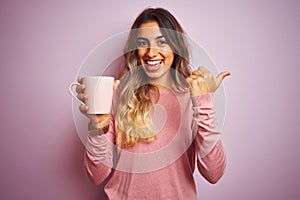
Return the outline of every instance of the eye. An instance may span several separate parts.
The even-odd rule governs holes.
[[[137,42],[137,46],[140,47],[147,47],[148,45],[148,43],[146,41],[142,40],[138,40]]]
[[[157,42],[159,46],[162,46],[169,43],[165,40],[163,38],[162,40],[158,40],[158,42]]]

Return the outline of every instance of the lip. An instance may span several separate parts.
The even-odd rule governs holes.
[[[152,73],[158,71],[162,66],[163,59],[156,59],[154,60],[144,60],[145,64],[145,67],[146,71]],[[154,64],[149,64],[152,63]]]
[[[144,60],[145,63],[149,65],[153,65],[160,64],[162,63],[163,59],[157,59],[153,60],[155,59],[151,60],[153,59],[147,59],[149,60]]]

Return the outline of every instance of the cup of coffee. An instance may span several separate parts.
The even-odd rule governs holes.
[[[76,85],[80,85],[80,83],[76,82],[71,83],[69,87],[69,91],[70,93],[80,104],[87,105],[88,107],[87,113],[90,114],[105,114],[110,113],[111,104],[112,104],[113,89],[114,81],[114,77],[106,76],[86,76],[88,77],[83,77],[83,81],[81,82],[85,85],[85,89],[84,92],[88,96],[87,101],[83,102],[77,98],[77,96],[73,93],[72,88],[72,87]]]

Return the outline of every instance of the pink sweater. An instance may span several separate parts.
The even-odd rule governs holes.
[[[150,143],[146,143],[140,142],[132,147],[117,151],[114,144],[115,132],[114,111],[111,115],[109,132],[100,136],[88,136],[87,149],[84,162],[87,173],[93,183],[99,184],[112,173],[112,175],[104,189],[109,199],[117,200],[154,199],[197,199],[196,191],[196,187],[193,174],[196,162],[199,173],[210,183],[215,183],[220,179],[224,172],[226,163],[225,153],[220,140],[220,133],[217,129],[216,119],[211,94],[191,97],[189,93],[178,93],[165,90],[167,91],[160,92],[160,97],[151,114],[154,126],[158,132],[158,139]]]

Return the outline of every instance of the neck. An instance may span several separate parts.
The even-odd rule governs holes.
[[[160,90],[166,90],[172,88],[173,88],[174,84],[174,82],[170,74],[167,78],[155,79],[148,78],[149,83],[150,83],[155,86]]]

